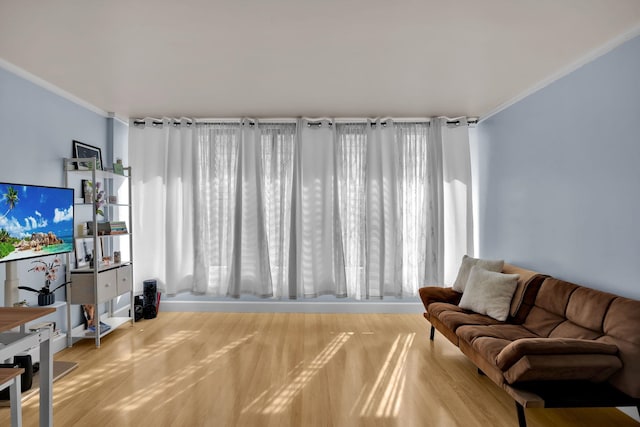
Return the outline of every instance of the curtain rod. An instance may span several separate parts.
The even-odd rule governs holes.
[[[257,122],[268,124],[281,123],[297,123],[297,118],[277,118],[259,119],[243,118],[209,119],[193,119],[182,117],[183,118],[170,119],[166,120],[169,123],[178,126],[184,123],[187,127],[196,124],[242,124],[246,120],[252,126]],[[388,119],[398,123],[430,123],[431,118],[394,118],[390,117],[378,118],[330,118],[326,117],[318,118],[304,118],[309,122],[329,121],[329,123],[366,123],[370,122],[373,126],[376,122],[385,123]],[[152,126],[160,126],[166,123],[164,119],[149,118],[149,119],[133,119],[132,122],[134,126],[146,124],[148,120],[151,121]],[[447,124],[456,126],[460,125],[465,117],[463,116],[454,118],[444,117],[439,117],[445,119]],[[476,125],[479,119],[471,116],[466,119],[468,125]]]

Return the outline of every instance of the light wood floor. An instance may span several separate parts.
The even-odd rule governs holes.
[[[56,360],[77,361],[78,369],[54,384],[54,421],[56,426],[401,426],[517,426],[514,402],[487,378],[478,375],[475,368],[459,350],[438,334],[434,343],[428,341],[428,323],[419,315],[327,314],[162,313],[158,318],[123,327],[105,338],[99,350],[89,339],[57,354]],[[615,409],[527,409],[528,426],[637,426],[636,422]],[[37,426],[38,397],[33,397],[22,406],[24,426]],[[0,426],[9,425],[9,408],[1,408]]]

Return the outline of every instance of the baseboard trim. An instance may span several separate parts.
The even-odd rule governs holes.
[[[264,313],[278,312],[289,313],[378,313],[401,314],[419,314],[424,312],[424,308],[421,302],[312,302],[290,301],[272,301],[268,302],[252,301],[169,301],[161,300],[160,311],[173,312],[241,312]]]

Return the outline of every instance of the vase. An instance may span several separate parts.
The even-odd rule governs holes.
[[[41,306],[45,306],[53,304],[55,301],[55,295],[54,293],[50,293],[48,294],[38,294],[38,305]]]

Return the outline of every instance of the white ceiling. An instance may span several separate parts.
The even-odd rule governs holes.
[[[640,32],[640,0],[448,0],[322,0],[181,0],[58,0],[0,0],[0,59],[42,79],[104,111],[115,112],[119,117],[166,116],[214,117],[377,116],[483,116]]]

